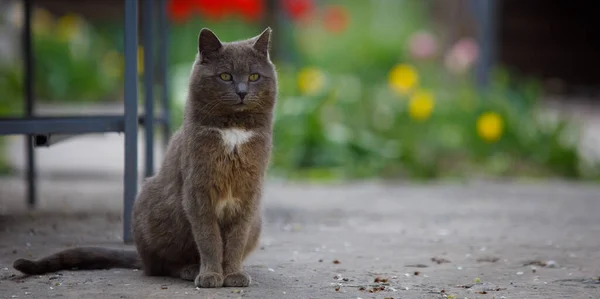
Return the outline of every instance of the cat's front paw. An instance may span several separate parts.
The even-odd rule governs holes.
[[[196,277],[195,281],[195,285],[196,287],[205,288],[215,288],[222,287],[223,285],[223,277],[221,274],[212,272],[204,272],[206,273],[201,273]]]
[[[228,287],[246,287],[250,285],[251,279],[251,278],[247,273],[243,272],[235,272],[237,273],[233,273],[226,275],[224,279],[223,286]]]

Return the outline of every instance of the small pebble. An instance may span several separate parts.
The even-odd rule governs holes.
[[[515,274],[519,275],[523,275],[525,273],[520,271]]]
[[[268,268],[268,271],[273,272],[274,272],[276,271],[272,268]]]

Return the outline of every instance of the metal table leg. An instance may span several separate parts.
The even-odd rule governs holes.
[[[125,147],[124,194],[124,207],[123,222],[124,220],[123,234],[124,242],[129,244],[132,240],[131,225],[131,216],[133,204],[137,193],[137,132],[138,118],[137,99],[138,91],[137,72],[138,16],[138,0],[125,0],[124,9],[124,43],[125,65],[124,87],[125,107]]]
[[[34,113],[34,108],[33,77],[34,73],[33,58],[32,33],[31,26],[32,0],[24,0],[24,21],[23,38],[24,66],[24,84],[25,106],[25,113],[26,117],[31,117]],[[26,172],[27,180],[27,203],[29,208],[31,209],[35,208],[37,191],[36,184],[37,179],[36,172],[36,163],[33,139],[33,135],[25,135],[26,157],[27,168]]]
[[[478,41],[480,44],[481,51],[480,58],[477,64],[475,72],[476,76],[476,82],[479,88],[486,88],[489,84],[491,72],[495,62],[496,39],[497,35],[496,28],[497,6],[496,0],[471,0],[474,8],[479,29],[478,36]]]
[[[159,71],[161,75],[162,85],[161,93],[162,115],[162,121],[163,138],[165,148],[169,141],[171,132],[170,121],[170,109],[168,97],[168,75],[167,58],[168,32],[169,24],[166,16],[167,6],[167,0],[159,0],[159,18],[158,22],[160,39],[159,40]]]
[[[145,177],[149,177],[153,175],[154,171],[154,152],[153,148],[154,144],[154,95],[153,91],[154,83],[154,55],[153,30],[153,9],[154,5],[153,0],[145,0],[143,4],[143,11],[142,15],[143,27],[143,41],[144,57],[143,61],[144,65],[144,85],[145,107],[145,117],[144,121],[145,137]]]

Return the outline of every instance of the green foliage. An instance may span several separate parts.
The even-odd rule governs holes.
[[[578,131],[572,124],[541,111],[538,101],[542,90],[536,81],[517,77],[502,70],[496,70],[489,88],[477,89],[468,70],[454,73],[444,67],[444,52],[430,59],[413,59],[407,42],[416,31],[427,29],[423,2],[411,1],[328,1],[345,7],[352,20],[344,32],[334,34],[323,30],[320,19],[279,34],[293,37],[289,46],[296,55],[292,61],[277,61],[280,93],[276,113],[271,174],[296,179],[332,180],[377,177],[409,177],[415,179],[473,176],[528,176],[543,177],[554,176],[576,179],[598,176],[597,166],[589,167],[590,161],[583,161],[578,150]],[[419,77],[419,84],[414,89],[428,90],[435,96],[433,113],[420,122],[411,110],[411,94],[399,95],[390,90],[389,72],[396,64],[406,64],[414,67]],[[498,140],[486,141],[478,130],[478,120],[485,111],[498,115],[502,122]],[[188,63],[195,54],[191,50],[194,35],[188,31],[200,25],[177,27],[173,42],[179,45],[190,43],[186,48],[189,53],[177,52],[177,56],[187,58],[180,63]],[[309,94],[301,89],[302,74],[308,67],[319,72],[325,77],[318,92]],[[233,31],[216,29],[218,35],[229,34],[224,40],[249,37],[260,30]],[[179,94],[179,112],[185,98]],[[582,165],[586,165],[591,171],[583,171]],[[179,73],[183,78],[189,71]]]
[[[11,72],[4,69],[0,68],[0,90],[4,93],[0,97],[0,118],[5,117],[13,117],[20,113],[22,107],[20,102],[13,100],[22,98],[22,77],[20,73],[16,72]],[[6,136],[0,136],[0,175],[6,174],[10,172],[10,168],[5,154],[4,154],[6,147]]]
[[[573,179],[594,178],[600,176],[599,166],[583,159],[579,151],[578,127],[541,109],[541,88],[535,80],[520,78],[501,69],[496,70],[489,86],[483,90],[474,86],[471,61],[451,60],[455,48],[463,47],[461,55],[469,55],[469,41],[462,40],[448,49],[442,47],[441,39],[433,34],[427,15],[427,1],[338,1],[321,1],[312,19],[276,28],[277,46],[285,51],[276,62],[280,92],[276,112],[271,174],[296,179],[334,180],[379,177],[425,179],[472,176],[554,176]],[[80,34],[65,40],[48,33],[36,35],[37,92],[43,100],[56,101],[113,99],[120,93],[122,78],[121,55],[115,50],[122,47],[122,27],[106,24],[94,28],[81,25]],[[173,106],[174,129],[180,124],[190,68],[197,51],[197,36],[201,27],[210,27],[222,40],[234,40],[256,35],[264,29],[262,25],[230,19],[215,22],[193,19],[183,24],[174,24],[170,33],[169,62],[170,89]],[[21,97],[20,67],[1,68],[7,75],[0,78],[0,86],[12,99]],[[438,44],[438,51],[426,58],[415,56],[413,39],[419,32],[428,34]],[[413,84],[409,73],[392,78],[393,68],[402,64],[419,78]],[[330,7],[337,7],[337,20],[326,13]],[[327,27],[327,22],[337,22],[337,31]],[[14,101],[8,100],[0,108],[10,107]],[[482,115],[492,115],[491,120],[482,121]],[[418,96],[424,92],[432,97]]]
[[[273,164],[275,172],[295,177],[301,174],[312,177],[317,169],[321,178],[326,172],[331,177],[360,178],[375,176],[392,177],[403,176],[426,179],[450,176],[490,175],[495,176],[556,176],[578,179],[588,176],[581,168],[583,162],[578,152],[577,129],[562,119],[550,120],[549,116],[537,111],[536,99],[540,96],[532,91],[528,94],[525,90],[533,87],[525,86],[520,88],[521,92],[501,86],[495,86],[485,91],[477,92],[471,87],[464,87],[439,97],[433,114],[427,121],[419,122],[411,118],[407,108],[407,101],[389,94],[384,86],[366,88],[352,100],[342,92],[348,87],[338,77],[320,97],[282,97],[279,102],[275,127],[275,146]],[[501,138],[497,142],[489,143],[482,140],[477,131],[477,119],[480,113],[494,111],[506,122]],[[280,78],[292,77],[292,73],[280,74]]]
[[[80,18],[69,15],[62,17],[55,22],[44,14],[39,15],[44,16],[34,20],[33,42],[34,68],[34,87],[36,100],[48,102],[77,102],[112,101],[118,100],[122,83],[122,56],[107,39],[101,37],[90,25]],[[22,101],[22,62],[16,63],[1,63],[0,70],[3,76],[7,76],[11,79],[0,82],[3,88],[12,91],[4,99],[8,106]]]

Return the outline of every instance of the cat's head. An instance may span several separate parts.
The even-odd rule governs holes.
[[[276,71],[269,57],[271,29],[267,28],[259,35],[250,39],[232,42],[221,42],[217,36],[207,28],[203,28],[200,32],[198,39],[198,51],[196,60],[193,67],[190,85],[190,90],[197,109],[203,110],[207,113],[214,113],[225,114],[243,111],[258,112],[272,110],[275,103],[277,91],[277,84]]]

